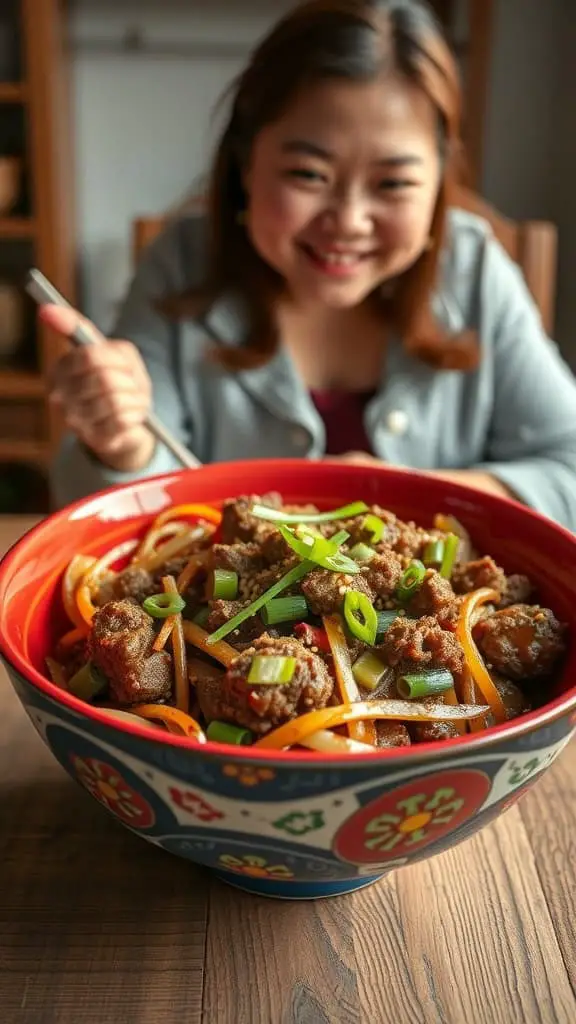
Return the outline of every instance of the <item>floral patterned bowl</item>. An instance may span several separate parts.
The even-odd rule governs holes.
[[[152,516],[174,502],[220,500],[231,496],[277,489],[291,502],[315,501],[329,508],[358,498],[393,509],[402,517],[430,523],[435,512],[451,513],[466,524],[481,551],[491,553],[506,569],[527,572],[540,587],[541,599],[576,630],[576,537],[519,505],[404,471],[283,460],[234,463],[144,480],[84,500],[46,519],[15,545],[0,565],[0,649],[15,689],[37,731],[67,772],[123,824],[160,848],[213,869],[221,878],[250,892],[291,899],[337,895],[355,890],[408,862],[435,855],[472,834],[503,811],[542,775],[571,737],[576,725],[576,648],[574,644],[552,700],[539,711],[475,736],[346,758],[312,753],[278,753],[218,745],[192,746],[189,741],[109,718],[58,689],[45,677],[42,660],[65,625],[58,587],[64,566],[75,552],[97,553],[136,534]]]

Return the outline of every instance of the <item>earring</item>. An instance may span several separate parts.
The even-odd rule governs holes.
[[[236,215],[236,223],[240,226],[245,226],[247,222],[247,210],[240,210]]]

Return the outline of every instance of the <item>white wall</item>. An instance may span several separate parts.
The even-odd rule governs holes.
[[[73,65],[79,230],[84,308],[106,329],[130,273],[130,222],[138,215],[162,211],[185,195],[206,169],[215,136],[213,108],[221,92],[239,70],[251,45],[293,0],[156,0],[75,0],[71,17],[71,46],[86,40],[119,40],[128,28],[139,27],[156,43],[202,42],[196,58],[113,55],[77,47]],[[484,181],[484,194],[510,216],[553,218],[560,227],[562,264],[560,272],[557,333],[568,354],[576,360],[576,305],[572,300],[571,267],[576,261],[576,140],[571,103],[564,98],[567,88],[576,101],[576,73],[572,59],[576,42],[575,0],[498,0],[492,63]]]

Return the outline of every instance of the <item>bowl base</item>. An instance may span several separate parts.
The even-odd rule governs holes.
[[[382,874],[354,881],[350,880],[343,882],[281,882],[269,879],[241,877],[233,872],[213,871],[214,876],[227,885],[251,894],[275,899],[292,900],[311,900],[335,897],[346,895],[374,884],[382,878]]]

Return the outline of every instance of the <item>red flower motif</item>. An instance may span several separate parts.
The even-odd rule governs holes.
[[[473,770],[455,770],[424,777],[383,795],[351,816],[340,829],[335,838],[333,848],[338,857],[355,864],[379,864],[418,851],[458,828],[480,808],[490,789],[491,781],[484,773]]]
[[[78,780],[90,794],[124,823],[135,829],[148,829],[155,823],[154,811],[147,801],[128,785],[116,769],[95,758],[82,758],[73,754],[70,758]]]
[[[200,821],[207,822],[223,818],[223,813],[213,807],[197,794],[192,791],[184,791],[171,786],[169,792],[173,801],[178,807],[191,815]]]

